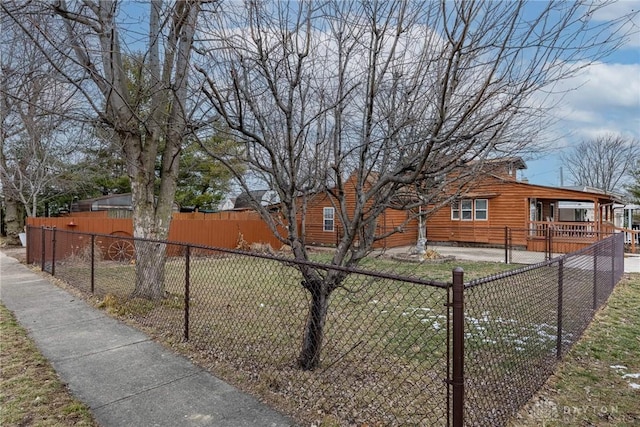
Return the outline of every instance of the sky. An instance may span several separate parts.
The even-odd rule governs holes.
[[[602,62],[596,63],[574,78],[563,83],[564,87],[570,90],[558,98],[558,104],[552,112],[557,121],[550,130],[553,136],[553,149],[548,153],[541,154],[537,160],[527,160],[527,169],[523,171],[522,176],[527,178],[530,183],[549,186],[573,185],[566,169],[562,173],[564,180],[561,184],[561,173],[562,163],[559,158],[562,152],[570,152],[570,147],[577,142],[590,139],[605,134],[615,134],[634,139],[640,145],[640,15],[636,15],[634,22],[629,27],[632,32],[626,44]],[[640,0],[622,0],[592,17],[598,21],[605,21],[640,9]]]
[[[561,175],[562,163],[560,159],[561,154],[570,150],[571,146],[582,140],[586,140],[605,134],[618,134],[631,139],[635,139],[640,145],[640,12],[626,29],[631,33],[625,45],[603,61],[594,64],[572,79],[563,82],[559,89],[565,91],[555,99],[557,104],[551,113],[556,122],[549,128],[547,139],[552,140],[551,149],[532,158],[526,158],[527,169],[521,172],[521,177],[526,177],[530,183],[548,186],[573,185],[566,168]],[[592,23],[605,22],[640,10],[640,0],[620,0],[592,15]],[[128,24],[136,24],[136,17],[146,14],[147,2],[124,0],[124,4],[128,13]]]

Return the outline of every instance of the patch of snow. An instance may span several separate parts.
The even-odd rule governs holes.
[[[630,387],[634,389],[640,389],[640,384],[634,383],[629,383]]]
[[[626,366],[620,365],[611,365],[610,367],[611,369],[620,370],[626,370],[627,368]]]
[[[625,378],[640,379],[640,373],[634,373],[632,374],[626,374],[622,376],[623,380]]]

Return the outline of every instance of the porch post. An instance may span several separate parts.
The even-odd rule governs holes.
[[[601,240],[602,224],[602,216],[601,207],[599,203],[598,199],[594,199],[594,222],[596,235],[596,239],[597,241]]]

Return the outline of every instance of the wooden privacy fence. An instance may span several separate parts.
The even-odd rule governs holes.
[[[273,249],[278,250],[283,245],[273,234],[265,222],[260,219],[217,219],[211,218],[207,215],[200,219],[173,219],[170,226],[168,240],[176,242],[188,242],[193,244],[232,249],[237,248],[239,244],[248,245],[256,243],[271,245]],[[133,227],[131,219],[122,219],[99,217],[74,217],[51,218],[39,217],[27,219],[27,225],[37,227],[55,227],[60,230],[128,237],[133,237]]]

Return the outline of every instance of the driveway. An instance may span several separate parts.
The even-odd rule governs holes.
[[[432,249],[444,256],[452,256],[460,260],[476,261],[495,262],[504,262],[505,258],[505,250],[502,248],[460,247],[455,246],[435,245],[427,245],[427,249]],[[543,252],[531,252],[519,250],[513,250],[510,255],[511,262],[519,264],[533,264],[543,262],[545,257]],[[640,273],[640,255],[629,254],[625,254],[624,271],[627,273]],[[390,248],[385,251],[386,254],[405,254],[410,252],[413,247],[400,247],[398,248]],[[562,254],[553,254],[554,258]]]

